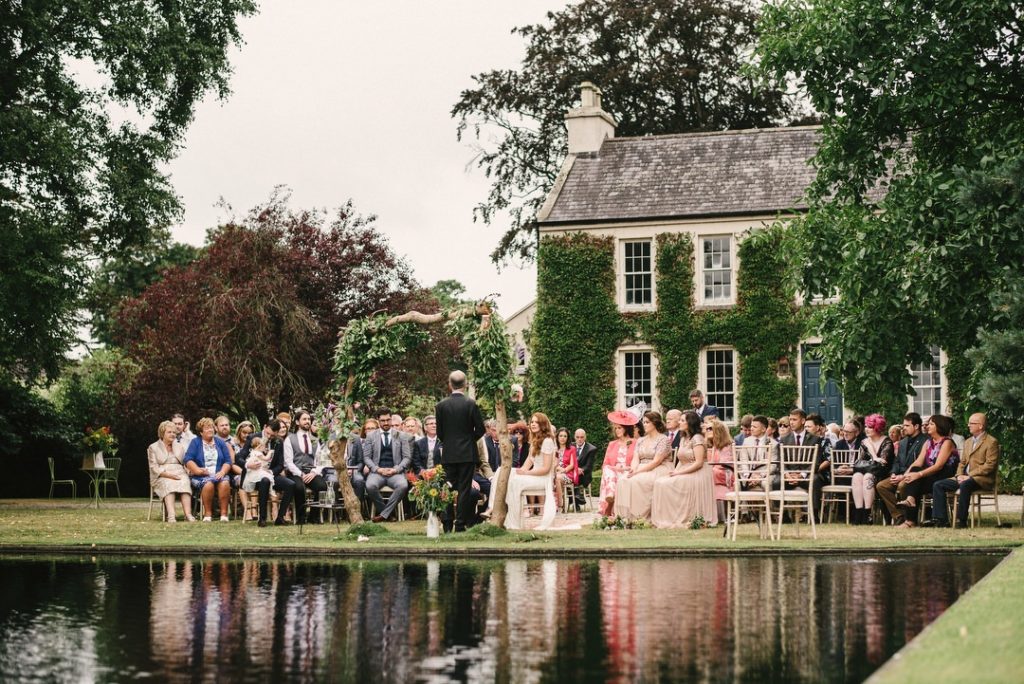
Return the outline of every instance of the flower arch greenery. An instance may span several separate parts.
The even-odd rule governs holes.
[[[328,439],[332,460],[339,472],[345,469],[348,441],[360,429],[355,417],[355,408],[371,399],[376,392],[372,376],[377,368],[406,354],[429,340],[429,325],[444,324],[447,332],[461,340],[461,351],[469,366],[469,379],[477,394],[493,402],[498,428],[501,457],[501,468],[495,490],[492,523],[503,526],[506,511],[505,497],[512,459],[505,400],[510,395],[513,378],[514,359],[504,321],[496,315],[493,300],[483,300],[477,303],[453,307],[431,315],[414,311],[392,316],[382,313],[351,321],[340,333],[332,365],[335,400],[341,411]],[[339,482],[346,509],[353,524],[362,522],[360,507],[348,478],[340,477]]]

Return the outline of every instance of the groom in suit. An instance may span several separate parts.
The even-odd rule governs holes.
[[[464,531],[474,515],[472,507],[476,499],[470,495],[478,457],[477,442],[485,433],[482,415],[474,400],[465,396],[467,381],[465,373],[456,370],[449,375],[450,396],[436,404],[437,434],[443,445],[441,460],[448,481],[458,493],[457,506],[454,519],[455,532]]]

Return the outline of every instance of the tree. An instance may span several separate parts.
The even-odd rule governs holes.
[[[108,346],[114,344],[116,315],[119,307],[124,300],[137,296],[148,286],[160,279],[166,270],[173,267],[186,265],[196,260],[201,253],[200,249],[190,245],[171,241],[169,231],[159,231],[152,242],[131,252],[106,259],[92,276],[83,302],[90,315],[89,325],[95,340]]]
[[[211,90],[223,97],[228,93],[228,48],[241,42],[236,19],[256,11],[253,0],[182,1],[170,3],[117,0],[110,2],[6,2],[0,12],[0,196],[0,259],[4,264],[4,277],[0,282],[0,365],[23,379],[35,379],[41,371],[54,376],[66,351],[75,338],[76,311],[94,259],[125,254],[148,245],[155,231],[166,226],[179,214],[180,205],[162,168],[173,157],[192,118],[195,103]]]
[[[1024,58],[1021,42],[1024,10],[1020,4],[989,0],[901,0],[871,4],[856,0],[787,0],[765,8],[758,54],[764,73],[780,84],[795,76],[823,120],[821,145],[814,161],[819,173],[808,194],[810,211],[792,225],[790,245],[805,292],[838,294],[838,303],[820,309],[814,321],[824,338],[819,350],[827,373],[843,380],[846,394],[857,411],[883,405],[898,409],[910,387],[907,364],[921,358],[930,343],[943,346],[952,358],[946,375],[969,376],[964,354],[996,320],[988,294],[1004,290],[1024,263],[1018,180],[1024,139]],[[950,393],[961,409],[970,396],[966,381],[950,384]]]
[[[213,231],[200,258],[187,266],[173,268],[136,298],[125,303],[118,314],[119,340],[141,367],[132,389],[133,402],[124,409],[135,413],[137,419],[151,422],[174,411],[223,411],[234,417],[250,416],[263,420],[268,416],[268,403],[283,410],[325,397],[337,331],[352,319],[382,309],[403,309],[409,302],[437,306],[417,285],[405,263],[391,251],[386,239],[375,227],[375,217],[358,215],[349,201],[330,218],[322,212],[290,210],[286,191],[277,191],[268,202],[253,209],[247,217]],[[394,371],[402,383],[406,373],[417,372],[416,382],[444,387],[446,347],[432,346],[423,356],[423,364]]]
[[[472,300],[466,300],[463,296],[466,291],[465,286],[459,281],[455,279],[445,279],[437,282],[429,289],[433,295],[438,301],[442,308],[449,308],[463,304],[472,303]]]
[[[756,4],[748,0],[698,0],[682,3],[675,0],[585,0],[560,12],[547,14],[548,23],[513,29],[527,41],[526,54],[518,70],[492,70],[474,76],[475,86],[462,92],[451,113],[458,121],[458,137],[470,135],[479,142],[497,137],[497,146],[479,149],[475,163],[493,181],[487,198],[476,206],[473,216],[490,225],[508,213],[511,223],[491,256],[496,263],[512,259],[533,260],[537,248],[536,216],[568,151],[563,115],[576,104],[579,83],[590,80],[601,87],[606,108],[616,116],[620,135],[647,135],[779,125],[796,111],[780,90],[763,89],[742,73],[755,37]]]

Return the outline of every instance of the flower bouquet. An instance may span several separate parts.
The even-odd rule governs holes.
[[[96,429],[89,427],[85,428],[85,435],[82,441],[87,450],[91,453],[84,458],[83,465],[84,469],[104,468],[103,452],[114,454],[117,450],[117,440],[107,425]]]
[[[442,465],[434,468],[422,470],[418,479],[409,478],[411,483],[409,496],[420,508],[428,513],[427,528],[427,537],[436,538],[439,534],[440,527],[437,514],[447,508],[455,499],[455,493],[446,479]]]

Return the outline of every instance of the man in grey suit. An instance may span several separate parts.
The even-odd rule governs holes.
[[[370,472],[366,477],[366,494],[375,505],[378,513],[372,517],[372,522],[382,522],[389,519],[397,506],[401,504],[408,492],[409,484],[405,474],[411,465],[411,441],[405,433],[400,433],[392,427],[383,427],[391,425],[391,410],[382,408],[378,412],[378,421],[381,427],[363,442],[363,463]],[[385,486],[394,490],[386,503],[380,493],[380,489]]]
[[[453,523],[455,532],[464,531],[474,516],[475,499],[470,492],[478,460],[477,441],[486,434],[481,412],[475,401],[464,394],[467,383],[466,375],[461,371],[453,371],[449,377],[450,396],[436,405],[437,433],[443,445],[442,462],[448,481],[458,493],[458,501]]]

